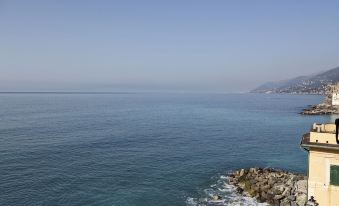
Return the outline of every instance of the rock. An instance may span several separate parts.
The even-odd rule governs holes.
[[[252,197],[256,196],[256,191],[252,189],[251,188],[248,192],[250,195]]]
[[[284,199],[280,201],[280,206],[290,206],[290,201],[288,199]]]
[[[278,206],[280,205],[280,201],[278,200],[273,200],[273,205]]]
[[[296,196],[292,195],[290,195],[286,198],[291,201],[295,201],[296,200]]]
[[[284,198],[284,196],[282,195],[275,195],[273,199],[276,200],[280,200]]]
[[[298,206],[305,206],[306,202],[307,202],[307,198],[306,194],[299,194],[301,195],[297,195],[296,200],[296,202]]]
[[[283,193],[285,189],[285,185],[283,184],[276,184],[278,185],[274,185],[274,187],[272,189],[274,193],[274,194],[279,195]]]
[[[267,193],[266,196],[267,198],[265,199],[267,199],[269,203],[273,203],[274,198],[274,194],[270,193]]]
[[[266,192],[264,191],[262,191],[261,194],[261,198],[265,200],[262,201],[264,202],[267,198],[268,197]]]
[[[259,176],[257,176],[256,181],[261,182],[263,181],[263,177]]]
[[[245,170],[243,169],[241,169],[239,173],[239,175],[240,177],[244,175],[245,174]]]
[[[285,175],[282,173],[278,173],[276,176],[276,177],[281,178]]]
[[[296,192],[298,193],[302,193],[307,194],[307,180],[300,180],[296,182]]]
[[[270,189],[270,185],[265,185],[261,187],[261,190],[264,191],[268,191]]]
[[[242,194],[244,191],[242,188],[238,187],[237,187],[236,191],[237,193]]]
[[[258,182],[254,179],[250,179],[249,182],[253,185],[257,183]]]
[[[252,185],[251,188],[252,189],[256,192],[259,192],[260,188],[258,186],[254,185]]]
[[[295,176],[293,175],[291,175],[287,181],[286,184],[289,186],[293,186],[295,181]]]
[[[277,182],[277,178],[272,176],[270,178],[269,176],[268,182],[271,186],[272,185],[276,183]]]
[[[286,187],[283,193],[281,194],[286,197],[290,195],[290,191],[293,189],[290,187]]]
[[[291,204],[291,206],[298,206],[296,202],[294,201],[292,201]]]
[[[232,185],[235,185],[239,188],[244,189],[245,187],[245,183],[243,182],[239,182],[238,184],[234,184]],[[231,185],[232,183],[231,181],[230,183]]]

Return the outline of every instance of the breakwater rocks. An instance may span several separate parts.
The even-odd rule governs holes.
[[[305,206],[307,201],[307,180],[306,176],[298,174],[294,174],[289,172],[273,169],[252,168],[248,169],[242,169],[235,172],[230,176],[229,183],[237,187],[237,192],[254,197],[260,202],[265,202],[272,205],[283,206]]]
[[[334,114],[338,114],[339,112],[339,108],[337,106],[333,106],[328,104],[323,104],[325,103],[321,104],[315,105],[303,110],[301,113],[301,114],[306,115],[319,115]]]

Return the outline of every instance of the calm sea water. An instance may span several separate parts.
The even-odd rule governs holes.
[[[217,185],[221,175],[238,168],[258,166],[263,167],[276,167],[298,172],[305,172],[307,154],[298,147],[301,135],[307,132],[313,122],[325,122],[332,121],[334,117],[328,116],[302,116],[298,114],[305,106],[320,102],[323,97],[315,96],[245,94],[154,94],[148,93],[122,94],[0,94],[0,205],[94,205],[127,206],[193,205],[207,194],[209,190]]]

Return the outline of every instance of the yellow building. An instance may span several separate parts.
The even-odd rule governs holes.
[[[339,119],[337,119],[335,124],[314,124],[310,132],[304,135],[301,142],[301,146],[308,151],[308,200],[313,196],[314,198],[320,206],[339,206],[339,139],[338,135]]]

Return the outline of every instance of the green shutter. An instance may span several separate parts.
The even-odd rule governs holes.
[[[332,185],[339,186],[339,166],[335,165],[331,165],[330,168],[330,184]]]

